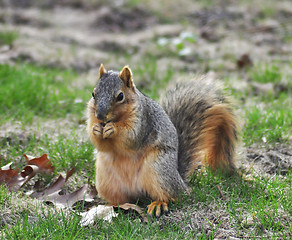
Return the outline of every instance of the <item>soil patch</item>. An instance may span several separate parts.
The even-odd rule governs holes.
[[[134,8],[117,8],[103,7],[100,12],[96,20],[92,26],[94,28],[98,28],[103,30],[107,32],[121,32],[123,31],[128,32],[132,32],[144,29],[149,26],[154,25],[158,20],[148,12],[141,8],[136,7]]]
[[[292,165],[292,146],[286,145],[281,145],[273,147],[266,148],[252,147],[247,149],[247,157],[248,165],[256,170],[260,170],[261,172],[266,174],[273,175],[277,173],[282,175],[286,175],[291,169]],[[250,167],[246,166],[247,168],[246,170]]]

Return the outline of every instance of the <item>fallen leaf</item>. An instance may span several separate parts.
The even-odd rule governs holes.
[[[117,217],[118,215],[118,214],[114,212],[114,210],[113,206],[98,205],[98,206],[93,208],[86,212],[80,213],[81,217],[82,217],[81,222],[80,221],[81,226],[87,226],[91,224],[93,224],[95,219],[103,219],[103,220],[111,222],[113,217]]]
[[[35,157],[31,155],[27,155],[25,154],[22,156],[24,156],[27,161],[27,163],[30,159],[34,159]]]
[[[116,206],[118,205],[115,205],[115,207],[121,208],[119,209],[130,210],[130,209],[134,210],[139,213],[142,218],[144,222],[148,222],[148,219],[146,215],[140,207],[134,204],[126,203],[124,204]]]
[[[7,170],[11,169],[12,162],[11,162],[7,164],[6,165],[1,167],[1,170]]]
[[[46,154],[44,154],[39,158],[35,158],[31,159],[26,155],[23,156],[27,159],[27,164],[19,174],[19,172],[18,168],[15,170],[11,169],[11,163],[10,163],[6,165],[1,168],[0,177],[0,183],[3,182],[8,186],[9,190],[17,191],[24,185],[33,177],[38,173],[41,172],[52,173],[54,168],[53,167],[51,163]]]
[[[39,171],[41,172],[52,173],[54,169],[54,168],[51,163],[51,162],[48,158],[47,154],[43,154],[41,157],[37,158],[29,159],[30,158],[26,155],[24,155],[27,161],[27,165],[35,165],[39,167]]]
[[[75,167],[73,167],[73,168],[69,170],[66,174],[65,182],[67,182],[68,178],[72,176],[75,171]]]
[[[74,167],[68,171],[65,178],[61,175],[60,174],[56,181],[42,191],[35,192],[30,196],[41,200],[46,200],[52,199],[59,196],[59,193],[65,185],[65,183],[68,179],[74,173],[75,169]],[[49,196],[49,199],[48,198]]]
[[[249,67],[253,65],[253,63],[249,55],[245,53],[246,54],[241,55],[239,59],[237,61],[237,67],[240,69],[247,67]]]
[[[15,191],[15,192],[19,190],[19,188],[20,188],[30,179],[29,177],[23,178],[18,172],[18,167],[17,170],[12,170],[18,173],[10,179],[6,179],[6,184],[8,187],[10,191]]]
[[[7,186],[8,186],[9,190],[17,191],[25,182],[26,179],[22,177],[19,173],[19,169],[18,168],[14,169],[11,168],[11,163],[8,164],[0,168],[0,183],[4,182]]]
[[[5,182],[3,183],[7,183],[9,182],[13,179],[18,175],[18,168],[14,170],[15,169],[8,168],[10,169],[2,169],[1,167],[0,172],[0,183]]]
[[[35,165],[26,165],[22,171],[21,171],[20,175],[24,178],[27,176],[35,176],[37,172],[38,173],[40,171],[39,167]]]
[[[31,196],[31,197],[36,198],[41,200],[45,200],[47,196],[57,194],[60,192],[62,187],[64,187],[65,183],[65,178],[61,175],[59,175],[59,176],[55,182],[46,188],[42,191],[38,192],[34,192]]]
[[[40,180],[37,180],[34,185],[33,189],[39,191],[41,187],[41,183]]]
[[[57,206],[60,207],[72,207],[73,204],[79,201],[83,200],[89,202],[93,201],[94,199],[87,193],[88,191],[88,186],[86,183],[85,185],[74,192],[64,195],[60,195],[58,191],[57,195],[56,193],[49,195],[45,196],[45,199],[43,196],[42,200],[46,200],[46,202],[51,202]]]

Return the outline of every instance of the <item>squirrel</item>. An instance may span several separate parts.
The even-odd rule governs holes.
[[[141,93],[135,86],[131,69],[127,65],[119,72],[106,70],[101,63],[99,70],[98,82],[92,93],[92,97],[88,104],[87,132],[91,141],[96,149],[96,171],[95,176],[96,186],[99,196],[114,205],[130,202],[145,197],[150,197],[152,201],[148,206],[147,212],[159,216],[162,211],[167,212],[169,202],[174,201],[180,192],[188,190],[188,178],[202,162],[213,170],[221,169],[229,174],[235,171],[234,153],[238,134],[236,117],[229,101],[214,85],[204,83],[204,79],[196,80],[178,84],[168,92],[160,105],[155,101]]]

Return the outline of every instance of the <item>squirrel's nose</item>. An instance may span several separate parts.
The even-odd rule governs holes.
[[[104,122],[105,120],[105,114],[98,112],[97,115],[97,117],[99,120]]]
[[[97,115],[96,115],[99,120],[104,121],[106,120],[107,110],[105,109],[107,109],[103,104],[99,104],[98,106]]]

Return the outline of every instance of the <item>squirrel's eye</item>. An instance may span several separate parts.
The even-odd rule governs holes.
[[[95,100],[95,95],[93,91],[92,94],[92,96]]]
[[[124,96],[123,92],[120,92],[116,99],[118,102],[122,101],[124,97]]]

